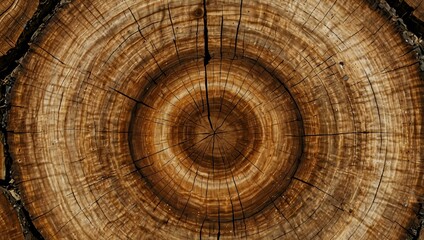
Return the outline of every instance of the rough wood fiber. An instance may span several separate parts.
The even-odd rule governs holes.
[[[8,127],[8,142],[16,171],[14,177],[36,228],[46,239],[277,239],[404,239],[412,235],[411,228],[419,229],[417,214],[423,201],[423,119],[424,87],[418,72],[418,62],[392,22],[362,0],[328,1],[164,1],[80,0],[63,4],[32,43],[29,51],[12,75],[17,80],[12,93]]]
[[[413,10],[412,15],[414,16],[422,22],[424,22],[424,1],[422,0],[408,0],[404,1],[411,7],[414,9]]]
[[[6,198],[2,191],[0,191],[0,239],[9,240],[17,240],[24,239],[24,237],[16,213]]]
[[[0,56],[6,54],[8,50],[15,46],[19,36],[24,29],[25,25],[35,12],[37,8],[38,4],[38,0],[2,0],[0,3],[0,27],[0,47]]]
[[[424,34],[424,0],[387,0],[387,1],[399,17],[402,17],[403,21],[408,25],[409,30],[422,37]]]

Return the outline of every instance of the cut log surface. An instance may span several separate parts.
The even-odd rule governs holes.
[[[3,193],[3,192],[0,191],[0,239],[9,240],[23,240],[24,236],[16,213]]]
[[[412,15],[414,16],[422,22],[424,23],[424,1],[422,0],[405,0],[406,4],[407,4],[414,9],[413,10]]]
[[[38,0],[1,0],[0,5],[0,56],[6,54],[8,50],[12,48],[16,45],[18,38],[24,29],[25,25],[35,12],[37,8],[38,4]]]
[[[366,0],[326,1],[315,0],[305,1],[233,1],[229,0],[183,1],[80,0],[63,3],[33,41],[28,52],[12,75],[15,80],[8,119],[8,145],[14,164],[14,178],[34,225],[46,239],[405,239],[415,234],[410,230],[420,225],[417,215],[424,201],[423,124],[424,86],[419,74],[419,63],[392,21],[375,9]]]

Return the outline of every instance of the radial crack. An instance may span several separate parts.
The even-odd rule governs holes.
[[[204,23],[204,48],[205,52],[204,61],[205,84],[206,100],[208,116],[208,120],[212,131],[214,130],[213,125],[211,120],[210,107],[208,89],[207,64],[208,66],[210,59],[211,61],[211,56],[209,52],[208,41],[208,34],[207,17],[206,0],[203,1],[204,11],[204,17],[203,15]]]
[[[235,39],[234,54],[233,59],[235,59],[237,51],[238,38],[239,30],[241,22],[242,15],[243,1],[243,0],[240,1],[239,16],[238,24],[237,26]]]
[[[125,96],[125,97],[134,101],[137,103],[152,109],[154,109],[154,108],[145,103],[141,101],[131,97],[124,93],[114,88],[109,88],[112,90],[120,94],[121,95]]]

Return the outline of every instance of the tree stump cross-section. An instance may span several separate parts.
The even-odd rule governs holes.
[[[13,176],[33,225],[45,239],[379,239],[420,239],[424,196],[423,129],[424,85],[419,73],[420,63],[392,20],[366,0],[256,1],[213,0],[193,1],[80,0],[61,2],[47,21],[32,38],[29,49],[9,77],[14,80],[7,119],[7,148],[13,161]]]

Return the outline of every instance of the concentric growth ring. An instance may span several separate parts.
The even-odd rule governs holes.
[[[282,194],[293,176],[302,152],[302,138],[303,132],[300,115],[294,101],[283,85],[256,62],[248,58],[238,59],[221,59],[210,61],[206,75],[203,68],[203,62],[198,59],[187,60],[171,66],[169,72],[164,70],[163,75],[147,90],[141,90],[140,104],[136,106],[131,125],[130,137],[133,159],[140,173],[158,197],[172,207],[172,213],[192,220],[200,224],[205,221],[228,222],[247,218],[259,212]],[[206,95],[205,77],[209,75],[208,85],[208,95]],[[226,71],[222,71],[221,65],[232,67]]]
[[[405,239],[417,222],[417,214],[424,192],[422,151],[423,133],[424,86],[419,76],[417,61],[391,21],[377,11],[365,0],[327,1],[314,0],[256,1],[238,1],[80,0],[63,2],[49,21],[34,37],[29,51],[12,75],[15,82],[10,99],[11,105],[8,123],[7,138],[14,165],[14,176],[34,225],[46,239],[347,239]]]

